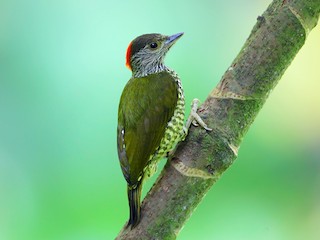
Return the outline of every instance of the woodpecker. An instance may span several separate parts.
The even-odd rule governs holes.
[[[130,213],[128,224],[132,229],[139,223],[141,216],[141,212],[140,205],[143,180],[153,174],[155,170],[157,162],[171,151],[177,143],[185,138],[185,137],[192,122],[196,126],[199,124],[207,130],[210,130],[197,114],[196,111],[197,106],[193,107],[189,119],[184,127],[185,107],[184,93],[181,82],[178,76],[175,72],[164,65],[164,59],[167,52],[184,33],[179,33],[169,36],[158,34],[148,34],[142,35],[136,38],[129,44],[126,54],[126,65],[132,72],[132,76],[124,88],[120,100],[118,112],[117,143],[118,155],[122,172],[127,182],[127,191]],[[197,105],[197,99],[193,101]]]

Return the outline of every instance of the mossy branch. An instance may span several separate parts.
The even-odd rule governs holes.
[[[179,146],[172,159],[166,165],[159,178],[146,197],[142,205],[142,219],[139,225],[132,230],[124,227],[116,239],[175,239],[186,221],[208,191],[221,175],[236,159],[239,145],[271,91],[275,86],[304,43],[308,34],[317,24],[320,10],[320,0],[274,0],[263,14],[257,18],[257,22],[239,54],[225,73],[218,85],[209,95],[198,112],[209,126],[213,128],[213,132],[207,132],[203,129],[192,127],[187,138]]]

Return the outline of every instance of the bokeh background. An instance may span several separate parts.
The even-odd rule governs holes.
[[[166,63],[178,72],[183,81],[187,103],[195,97],[203,100],[217,83],[241,48],[257,18],[266,8],[271,1],[230,0],[222,1],[168,1],[110,1],[106,0],[82,1],[63,0],[51,1],[30,1],[0,0],[0,240],[91,240],[114,239],[128,217],[126,185],[119,167],[116,150],[116,136],[117,110],[120,94],[131,74],[124,64],[127,45],[135,37],[143,33],[158,32],[170,35],[182,31],[186,33],[167,56]],[[211,190],[182,230],[179,239],[216,239],[317,240],[320,235],[320,69],[320,25],[310,33],[305,44],[273,92],[243,141],[237,161]],[[151,179],[144,190],[144,195],[152,183]]]

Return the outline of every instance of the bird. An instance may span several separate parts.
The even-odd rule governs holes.
[[[141,193],[143,181],[152,175],[155,171],[158,161],[172,151],[178,142],[182,141],[187,134],[189,126],[193,123],[196,126],[200,124],[206,129],[211,131],[197,114],[196,109],[192,108],[193,112],[189,117],[185,127],[184,125],[185,111],[185,101],[183,88],[179,76],[164,64],[164,58],[169,50],[184,33],[179,33],[172,35],[164,35],[156,33],[142,35],[136,38],[129,44],[126,54],[126,65],[132,72],[132,76],[124,87],[120,99],[118,111],[117,142],[118,155],[121,169],[127,184],[127,193],[129,205],[130,215],[127,226],[131,226],[132,229],[137,226],[141,218]]]

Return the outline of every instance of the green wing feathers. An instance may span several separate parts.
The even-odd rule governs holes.
[[[125,177],[129,185],[136,185],[151,155],[153,155],[159,146],[167,125],[174,113],[178,98],[177,86],[172,76],[165,71],[160,73],[148,75],[147,77],[137,78],[133,78],[129,81],[124,89],[120,100],[118,116],[118,153],[122,170]]]

